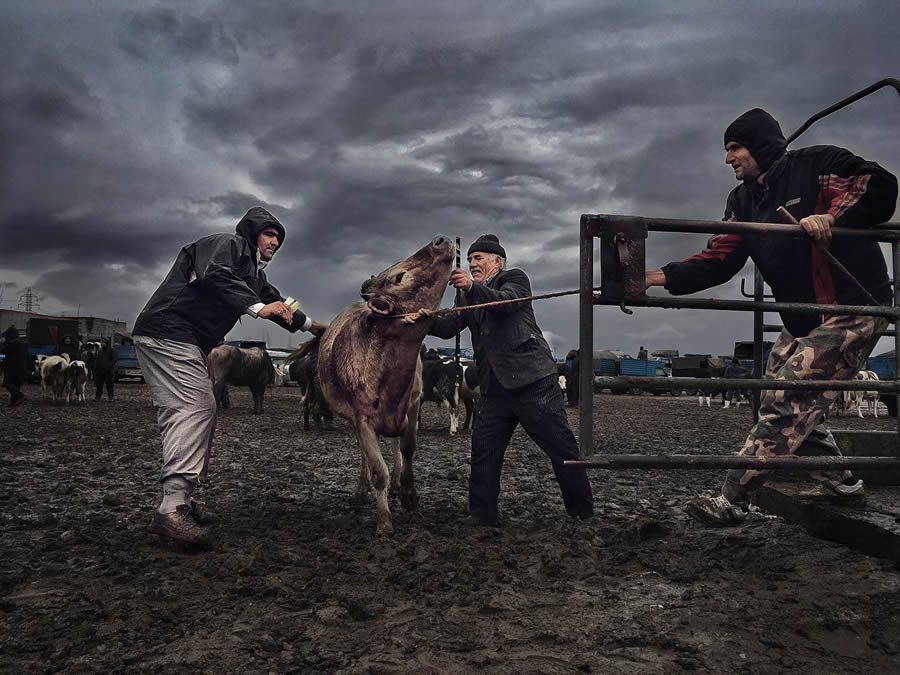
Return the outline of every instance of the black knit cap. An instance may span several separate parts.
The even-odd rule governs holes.
[[[724,134],[724,144],[735,141],[747,148],[762,172],[766,172],[778,158],[784,155],[787,143],[779,124],[769,113],[760,108],[754,108],[742,114],[727,127]]]
[[[471,255],[475,251],[494,254],[498,255],[506,259],[506,254],[505,250],[500,244],[497,236],[489,233],[479,236],[470,246],[467,253],[467,257]]]

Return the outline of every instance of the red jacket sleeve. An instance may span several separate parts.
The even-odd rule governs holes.
[[[697,292],[726,282],[741,270],[748,257],[748,252],[743,244],[741,234],[716,234],[711,237],[702,251],[680,262],[673,262],[662,268],[666,276],[665,288],[673,295],[683,295]]]

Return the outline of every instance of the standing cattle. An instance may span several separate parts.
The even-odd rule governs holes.
[[[455,245],[445,237],[438,236],[420,250],[364,283],[360,292],[366,302],[350,305],[333,320],[321,338],[318,367],[323,393],[331,409],[353,423],[362,457],[356,496],[364,499],[369,490],[370,479],[376,495],[376,533],[380,535],[393,533],[387,494],[389,478],[387,467],[379,447],[378,435],[391,437],[395,458],[394,472],[399,481],[401,502],[406,509],[415,509],[418,501],[412,465],[416,442],[416,417],[421,388],[422,369],[419,350],[431,320],[405,324],[395,316],[418,311],[422,307],[437,308],[448,283],[455,252]]]
[[[40,370],[42,398],[50,398],[50,400],[62,400],[65,392],[65,372],[68,367],[69,361],[69,355],[65,354],[61,356],[49,356],[41,361]]]
[[[474,418],[477,413],[477,408],[481,393],[478,382],[478,378],[477,367],[471,363],[461,365],[462,371],[459,387],[459,397],[466,409],[466,417],[462,429],[465,430],[470,428],[470,424],[474,424]]]
[[[79,401],[85,401],[85,395],[84,391],[88,377],[88,368],[84,361],[77,360],[71,362],[65,370],[65,397],[68,402]]]
[[[879,392],[875,391],[843,391],[844,410],[851,410],[854,403],[856,404],[857,412],[859,417],[863,417],[862,409],[862,405],[867,402],[871,402],[874,417],[878,418],[878,412]],[[878,375],[872,371],[864,370],[857,373],[854,379],[860,381],[879,381]]]
[[[316,423],[317,427],[330,429],[334,427],[334,416],[322,393],[321,383],[318,373],[318,356],[319,338],[314,338],[300,347],[304,355],[286,364],[291,380],[297,382],[301,392],[301,402],[304,408],[304,430],[310,430],[309,418],[311,414]]]
[[[452,359],[443,359],[439,357],[435,359],[423,359],[422,366],[422,401],[420,406],[418,419],[421,427],[421,408],[426,401],[437,403],[449,412],[449,432],[451,436],[457,433],[458,419],[459,387],[457,381],[457,369],[455,363]]]
[[[226,384],[249,387],[253,396],[254,414],[261,414],[263,410],[263,403],[266,387],[274,382],[274,367],[271,358],[265,350],[258,348],[240,348],[228,345],[219,345],[210,352],[207,361],[217,405],[224,407],[223,400]]]

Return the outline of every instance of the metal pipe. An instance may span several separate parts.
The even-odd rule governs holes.
[[[894,292],[894,305],[900,307],[900,245],[896,242],[892,242],[892,260],[893,268],[892,272]],[[896,330],[895,324],[894,338],[895,354],[895,377],[900,384],[900,331]],[[898,393],[895,402],[897,413],[896,421],[898,430],[898,434],[900,434],[900,393]],[[898,456],[900,456],[900,444],[898,444],[897,451]]]
[[[667,391],[672,389],[735,390],[804,390],[827,391],[874,391],[892,393],[900,391],[900,382],[894,380],[876,381],[850,380],[784,380],[729,378],[659,377],[633,376],[596,376],[593,383],[600,388],[636,388]]]
[[[900,308],[886,306],[852,305],[837,305],[791,302],[764,302],[721,299],[648,296],[644,295],[627,298],[623,301],[605,300],[600,296],[596,296],[595,303],[601,305],[611,305],[633,307],[649,307],[683,309],[704,309],[746,311],[789,312],[801,314],[817,314],[875,316],[885,317],[895,321],[900,315]]]
[[[762,458],[753,456],[726,455],[597,455],[589,460],[566,460],[566,465],[595,469],[615,470],[620,469],[679,469],[683,470],[726,469],[800,471],[823,469],[865,469],[870,468],[889,469],[900,469],[900,457],[808,456],[775,456]]]
[[[580,237],[579,296],[579,443],[581,457],[590,457],[593,453],[593,378],[593,321],[594,237],[589,231],[586,221],[582,218],[579,228]]]
[[[899,95],[900,93],[900,80],[893,78],[885,78],[862,90],[823,110],[809,118],[804,124],[789,136],[786,141],[786,147],[807,129],[815,122],[824,117],[864,97],[877,90],[886,86],[893,86]]]
[[[685,233],[726,234],[782,234],[799,238],[806,236],[804,231],[792,225],[773,223],[758,223],[735,221],[716,221],[652,218],[602,214],[586,214],[581,217],[583,227],[586,221],[592,236],[599,236],[602,231],[615,231],[619,228],[638,228],[645,227],[649,231]],[[832,228],[832,235],[834,239],[847,238],[872,239],[885,242],[900,241],[900,223],[887,223],[871,228]]]
[[[754,378],[759,379],[763,377],[763,330],[764,312],[757,309],[754,313],[754,353],[752,374]],[[761,273],[754,262],[754,301],[762,302],[764,294],[764,281]],[[761,404],[761,393],[757,390],[753,390],[751,400],[754,426],[759,420],[759,412]]]

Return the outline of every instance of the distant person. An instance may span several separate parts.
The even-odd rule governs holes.
[[[26,401],[26,396],[20,391],[30,368],[30,360],[26,343],[19,336],[17,328],[11,325],[4,333],[5,341],[2,350],[4,356],[3,365],[3,385],[10,395],[9,407],[14,407]]]
[[[96,389],[95,400],[100,401],[102,397],[103,389],[106,389],[108,400],[113,400],[115,383],[115,372],[117,360],[116,353],[108,338],[101,338],[101,347],[94,358],[94,374]]]
[[[162,436],[163,464],[161,474],[163,498],[147,530],[168,540],[205,547],[211,544],[208,527],[213,519],[192,500],[198,483],[206,477],[216,420],[216,403],[207,368],[207,355],[244,314],[270,320],[292,332],[304,329],[320,336],[328,325],[311,320],[302,310],[292,311],[276,288],[268,282],[264,270],[285,240],[285,230],[281,223],[263,207],[252,207],[237,224],[235,234],[213,234],[183,247],[167,276],[136,319],[133,334],[137,355],[155,407]]]
[[[732,358],[727,364],[724,371],[724,378],[729,379],[739,379],[747,377],[748,371],[742,366],[737,358]],[[742,389],[730,389],[723,392],[723,408],[728,409],[731,403],[735,402],[735,407],[739,406]]]
[[[469,487],[469,522],[474,525],[493,526],[498,525],[498,500],[504,455],[513,432],[520,423],[528,435],[550,458],[566,511],[573,517],[584,519],[593,516],[593,501],[590,483],[584,468],[563,465],[565,460],[579,458],[579,450],[566,417],[555,364],[549,346],[536,322],[531,300],[484,309],[432,317],[431,309],[423,308],[403,321],[432,318],[429,334],[448,339],[469,327],[482,397],[472,436]],[[495,234],[485,234],[478,238],[468,249],[469,273],[459,268],[452,272],[449,283],[460,290],[460,306],[531,296],[529,277],[521,269],[505,269],[506,253]]]
[[[648,355],[647,351],[644,346],[641,346],[638,353],[637,359],[640,360],[644,360],[644,361],[648,360]]]
[[[63,337],[63,342],[58,346],[54,352],[55,355],[65,355],[69,357],[69,361],[74,361],[78,359],[79,351],[71,335],[67,335]]]
[[[864,228],[889,220],[897,201],[897,179],[877,164],[836,146],[821,145],[790,151],[776,119],[758,107],[739,116],[724,132],[725,160],[740,183],[729,195],[724,217],[726,221],[784,223],[776,208],[785,206],[809,238],[772,234],[714,234],[704,251],[646,274],[646,286],[663,286],[674,295],[694,293],[729,281],[751,257],[779,302],[862,305],[869,302],[853,283],[837,272],[809,239],[824,246],[830,242],[833,226]],[[850,380],[860,370],[889,323],[882,317],[781,313],[784,328],[770,352],[765,378],[776,380]],[[822,424],[826,411],[838,392],[770,389],[762,393],[758,422],[751,430],[739,454],[761,458],[799,454],[841,455],[831,433]],[[697,519],[712,525],[730,525],[742,522],[750,495],[766,481],[770,471],[730,470],[718,497],[698,497],[687,505],[688,512]],[[891,305],[893,294],[883,254],[876,240],[846,238],[830,250],[880,304]],[[819,475],[822,488],[839,497],[857,497],[864,492],[863,484],[847,475],[841,481]]]

